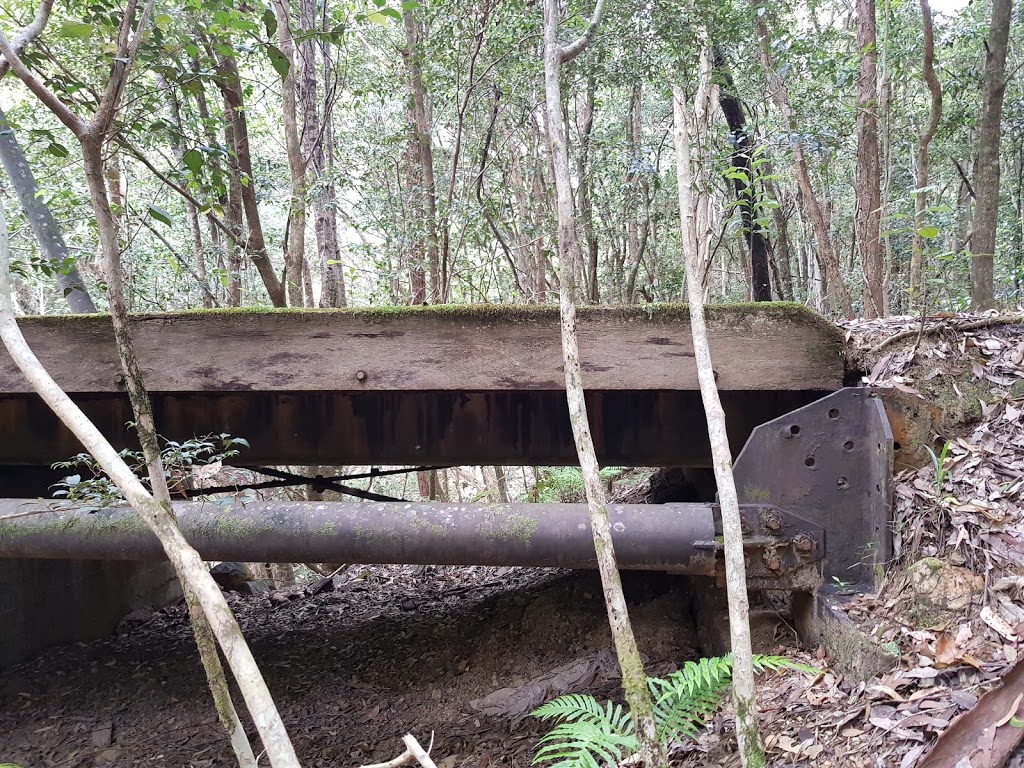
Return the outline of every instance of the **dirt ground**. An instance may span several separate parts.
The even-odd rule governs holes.
[[[529,765],[541,725],[520,711],[570,689],[609,697],[617,693],[616,671],[597,573],[504,568],[431,568],[421,575],[412,567],[379,566],[348,570],[334,592],[309,597],[297,590],[292,600],[275,607],[265,596],[229,597],[264,672],[305,767],[355,765],[388,760],[402,751],[401,736],[410,731],[425,744],[434,739],[433,753],[442,768]],[[0,759],[27,768],[158,765],[209,768],[233,765],[230,749],[216,722],[182,604],[124,625],[117,638],[57,648],[0,676]],[[624,574],[637,634],[652,673],[665,673],[698,654],[682,580],[662,574]],[[517,690],[510,702],[494,696],[474,709],[471,703],[504,688]]]

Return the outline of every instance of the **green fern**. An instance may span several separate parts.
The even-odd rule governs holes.
[[[550,768],[601,768],[601,764],[613,766],[638,750],[632,714],[619,705],[607,702],[604,706],[592,696],[584,694],[569,694],[556,698],[531,713],[543,721],[554,720],[560,723],[541,739],[533,763],[556,761]],[[708,717],[720,707],[725,690],[731,685],[732,657],[728,655],[685,662],[684,667],[665,678],[647,678],[654,703],[654,711],[659,739],[664,743],[684,737],[694,739]],[[756,655],[753,660],[755,671],[790,669],[814,673],[813,668],[793,662],[783,657]]]
[[[719,707],[724,691],[731,684],[732,661],[730,656],[701,659],[697,662],[687,661],[681,670],[674,672],[665,679],[648,678],[648,684],[654,699],[655,716],[659,737],[663,740],[681,736],[695,738],[706,718]]]
[[[604,707],[592,696],[584,694],[569,694],[557,698],[535,710],[532,715],[542,720],[556,719],[566,723],[581,720],[587,722],[607,722],[614,728],[625,733],[631,732],[633,727],[630,715],[622,706],[607,702]]]
[[[533,762],[557,761],[550,768],[598,768],[602,764],[615,766],[625,756],[636,752],[639,746],[635,736],[615,730],[609,722],[582,719],[574,722],[560,724],[542,738]]]

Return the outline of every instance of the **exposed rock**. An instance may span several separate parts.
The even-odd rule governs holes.
[[[248,582],[246,586],[250,594],[255,595],[263,595],[267,594],[271,591],[273,583],[271,580],[263,579],[257,579],[252,581]]]
[[[966,568],[948,564],[937,557],[925,557],[912,564],[908,570],[918,607],[923,610],[960,611],[969,606],[973,598],[983,587],[984,583],[983,579]]]
[[[110,746],[112,742],[112,730],[113,726],[111,720],[106,722],[94,728],[91,734],[91,740],[94,747],[103,748]]]
[[[216,582],[223,590],[248,593],[251,591],[248,584],[253,578],[248,568],[243,564],[235,562],[222,562],[211,568],[211,574]]]

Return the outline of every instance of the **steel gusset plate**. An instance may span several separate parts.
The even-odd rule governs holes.
[[[755,428],[736,461],[734,471],[740,504],[766,503],[790,511],[809,524],[824,529],[824,580],[855,584],[871,590],[879,584],[891,552],[890,516],[893,437],[882,403],[865,388],[847,388]]]

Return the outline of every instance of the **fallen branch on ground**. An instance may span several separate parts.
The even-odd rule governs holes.
[[[436,764],[418,742],[410,733],[402,737],[407,749],[400,755],[385,763],[365,765],[361,768],[397,768],[415,761],[425,768],[437,768]],[[432,747],[433,735],[430,742]]]
[[[947,330],[960,332],[1010,324],[1021,324],[1024,320],[1024,316],[1018,315],[999,315],[991,317],[960,324],[950,322],[951,318],[944,318],[938,322],[922,329],[916,328],[900,332],[880,342],[869,350],[870,354],[878,353],[889,346],[903,340],[920,335],[933,335]]]

